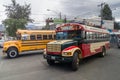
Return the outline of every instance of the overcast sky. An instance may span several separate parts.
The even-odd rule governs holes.
[[[37,23],[42,22],[48,17],[54,17],[52,16],[58,17],[58,15],[61,11],[62,15],[66,15],[68,17],[66,18],[78,17],[78,16],[82,18],[87,18],[91,17],[98,16],[100,12],[100,7],[96,6],[98,5],[103,2],[104,2],[108,3],[110,7],[113,11],[112,10],[113,14],[113,18],[114,17],[117,19],[115,20],[120,20],[120,0],[98,0],[100,1],[96,0],[16,0],[18,3],[23,4],[25,3],[29,4],[30,2],[31,6],[31,10],[32,8],[31,13],[32,11],[31,18],[32,18],[36,20]],[[0,22],[6,18],[5,12],[2,12],[6,9],[2,6],[5,5],[10,4],[11,2],[11,0],[0,0]],[[52,11],[47,11],[47,9],[49,9]]]

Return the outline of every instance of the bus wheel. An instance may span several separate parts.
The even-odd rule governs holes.
[[[10,58],[14,58],[18,56],[18,52],[16,48],[10,48],[7,52],[7,56]]]
[[[75,52],[73,57],[72,64],[72,70],[74,71],[78,70],[79,66],[80,58],[79,60],[78,52]]]
[[[102,49],[102,53],[101,51],[99,55],[101,57],[104,57],[106,54],[106,50],[104,46]]]
[[[47,59],[47,63],[50,65],[54,65],[56,63],[54,62],[56,61]]]
[[[120,45],[118,45],[118,48],[120,48]]]

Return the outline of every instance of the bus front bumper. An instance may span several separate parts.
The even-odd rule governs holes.
[[[72,62],[73,58],[74,57],[65,57],[58,55],[48,55],[44,54],[43,56],[45,59],[57,61],[62,62]]]

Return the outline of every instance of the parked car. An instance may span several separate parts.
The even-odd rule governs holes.
[[[3,47],[3,43],[6,41],[2,39],[0,41],[0,47],[2,48]]]

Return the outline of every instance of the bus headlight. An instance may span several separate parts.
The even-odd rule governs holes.
[[[63,54],[61,55],[66,56],[71,56],[71,52],[63,52]]]

